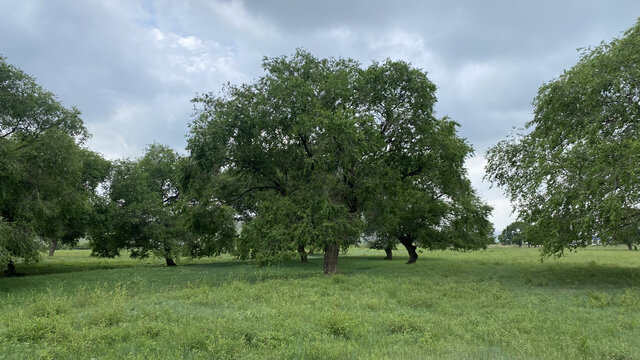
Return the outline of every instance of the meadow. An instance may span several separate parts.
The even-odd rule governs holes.
[[[405,265],[405,251],[394,251],[395,260],[383,261],[383,252],[355,247],[339,259],[340,276],[322,276],[322,255],[311,255],[308,265],[294,261],[280,266],[262,267],[224,257],[190,261],[181,258],[176,268],[163,267],[164,260],[92,259],[87,250],[62,250],[38,264],[18,266],[25,277],[0,279],[0,359],[356,359],[640,359],[640,253],[619,247],[588,248],[559,259],[548,259],[541,263],[537,249],[496,246],[479,252],[421,252],[417,264]]]

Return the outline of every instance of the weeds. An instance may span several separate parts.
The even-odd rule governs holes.
[[[45,358],[145,359],[166,358],[205,359],[363,359],[396,358],[426,359],[521,358],[576,359],[581,358],[640,359],[640,298],[637,256],[615,248],[589,250],[540,264],[536,250],[500,248],[476,253],[424,252],[417,263],[407,267],[399,251],[393,261],[383,261],[381,253],[359,248],[340,258],[341,275],[330,277],[320,275],[321,259],[312,258],[304,265],[293,262],[284,266],[257,268],[250,263],[205,259],[170,269],[152,261],[138,262],[127,259],[104,260],[88,258],[85,251],[61,251],[43,263],[20,269],[30,275],[20,279],[0,278],[0,358]]]

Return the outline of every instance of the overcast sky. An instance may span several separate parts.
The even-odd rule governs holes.
[[[293,53],[296,48],[304,48],[319,57],[352,57],[367,66],[372,60],[403,59],[424,70],[438,87],[437,116],[447,115],[461,124],[459,131],[474,146],[475,154],[467,163],[474,186],[494,208],[492,219],[498,232],[512,221],[510,204],[499,190],[482,181],[485,150],[531,118],[531,102],[541,84],[556,77],[579,60],[577,49],[610,40],[632,26],[640,14],[639,0],[437,1],[327,0],[323,1],[281,0],[214,1],[50,0],[0,0],[0,55],[30,74],[68,106],[75,105],[82,111],[84,120],[93,136],[87,146],[111,159],[140,156],[146,145],[155,141],[170,145],[184,153],[185,136],[192,113],[190,100],[197,93],[221,90],[221,84],[249,82],[261,75],[261,58]]]

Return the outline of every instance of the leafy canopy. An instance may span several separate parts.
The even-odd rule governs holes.
[[[291,57],[266,58],[263,63],[265,74],[254,83],[227,87],[222,95],[206,94],[194,99],[199,108],[199,116],[192,122],[188,148],[198,186],[211,189],[209,199],[232,206],[244,222],[238,248],[239,255],[253,257],[265,263],[287,259],[306,246],[325,248],[325,265],[336,252],[336,247],[345,248],[358,241],[364,231],[392,233],[395,238],[411,233],[411,240],[436,248],[476,248],[486,245],[486,230],[491,227],[486,218],[489,208],[482,204],[471,189],[463,164],[471,149],[465,140],[456,137],[455,121],[434,118],[435,87],[422,71],[402,61],[375,63],[364,69],[352,59],[319,59],[300,49]]]
[[[152,254],[167,259],[167,265],[174,265],[174,259],[184,255],[196,257],[217,254],[220,250],[210,243],[216,234],[209,236],[199,236],[192,231],[185,216],[185,210],[188,206],[184,201],[184,191],[181,185],[184,159],[169,147],[158,144],[153,144],[146,148],[144,156],[135,161],[123,160],[116,163],[111,173],[105,196],[99,206],[97,222],[91,233],[93,254],[98,256],[111,257],[118,255],[123,248],[129,250],[132,257],[144,258]],[[222,235],[232,238],[236,234],[234,225],[230,217],[222,228]]]
[[[90,193],[95,189],[100,178],[99,169],[105,166],[97,155],[79,147],[88,135],[77,109],[63,107],[52,93],[41,88],[33,78],[14,66],[7,63],[5,58],[0,56],[0,261],[5,263],[11,259],[21,258],[28,261],[38,260],[43,244],[40,237],[56,236],[64,238],[68,243],[74,241],[82,230],[72,223],[83,222],[88,210]]]
[[[519,212],[522,220],[533,225],[529,234],[534,242],[543,244],[543,254],[562,254],[564,249],[587,245],[595,235],[606,241],[633,233],[637,243],[640,219],[640,108],[640,21],[620,38],[583,51],[579,62],[556,79],[541,86],[534,101],[534,117],[526,126],[524,133],[514,135],[502,141],[488,151],[487,177],[494,183],[504,188]]]
[[[522,246],[526,241],[526,232],[529,228],[528,224],[521,221],[515,221],[507,226],[498,237],[498,241],[503,245],[517,245]]]

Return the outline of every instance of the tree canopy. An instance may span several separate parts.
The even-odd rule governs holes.
[[[435,86],[422,71],[402,61],[375,63],[365,69],[352,59],[320,59],[300,50],[290,57],[266,58],[262,64],[266,74],[253,83],[227,87],[223,95],[205,94],[193,100],[199,107],[199,115],[192,124],[188,148],[192,160],[204,180],[217,189],[215,199],[231,205],[244,221],[237,251],[242,256],[252,256],[264,262],[282,260],[303,252],[305,246],[318,246],[325,249],[324,273],[335,273],[339,250],[357,242],[365,230],[391,234],[395,238],[406,238],[415,253],[415,242],[430,248],[478,248],[487,244],[491,226],[486,219],[489,210],[472,191],[463,165],[472,148],[455,134],[456,123],[446,118],[438,119],[434,116]]]
[[[515,221],[507,226],[501,233],[498,237],[498,241],[503,245],[515,245],[522,246],[526,241],[526,232],[529,227],[528,224],[521,221]]]
[[[540,88],[534,102],[534,116],[522,132],[502,141],[488,151],[487,177],[494,183],[504,188],[517,209],[522,220],[533,225],[528,234],[534,242],[543,244],[543,254],[562,254],[564,249],[587,245],[595,235],[607,243],[620,237],[631,238],[636,243],[640,237],[640,130],[640,21],[620,38],[582,51],[582,57],[576,65]]]
[[[104,197],[98,207],[96,221],[99,223],[92,227],[91,240],[94,256],[113,257],[119,255],[122,249],[129,250],[131,257],[144,258],[152,254],[165,259],[168,266],[175,266],[175,259],[183,255],[194,257],[217,254],[220,250],[209,243],[216,235],[227,237],[232,241],[235,236],[235,227],[230,214],[227,222],[215,233],[210,233],[206,236],[199,236],[190,229],[185,213],[184,191],[181,185],[184,158],[169,147],[155,143],[147,147],[144,156],[136,160],[122,160],[115,163],[108,182]]]
[[[388,250],[400,243],[409,251],[410,263],[417,261],[417,248],[462,250],[482,248],[491,241],[492,227],[487,218],[491,209],[473,192],[463,164],[473,151],[467,141],[457,136],[457,123],[446,117],[435,117],[436,87],[423,71],[401,61],[375,62],[366,68],[350,58],[319,59],[300,49],[294,55],[263,59],[265,74],[252,84],[228,85],[220,95],[204,94],[195,99],[197,114],[188,137],[189,157],[183,157],[167,146],[152,143],[138,160],[120,160],[113,164],[81,146],[88,135],[76,108],[67,109],[30,77],[2,60],[0,101],[0,186],[0,260],[36,259],[44,244],[50,243],[51,255],[59,242],[72,245],[88,231],[94,255],[112,257],[127,249],[133,257],[160,256],[171,266],[177,256],[209,256],[226,252],[264,264],[285,261],[297,255],[305,262],[307,249],[324,249],[324,273],[337,274],[338,253],[361,241],[364,235],[374,236]]]
[[[41,88],[33,78],[0,57],[0,261],[5,262],[20,258],[29,261],[36,261],[47,238],[61,238],[63,242],[72,243],[85,229],[83,225],[90,210],[90,198],[108,165],[96,154],[80,147],[88,135],[77,109],[63,107],[53,94]]]

